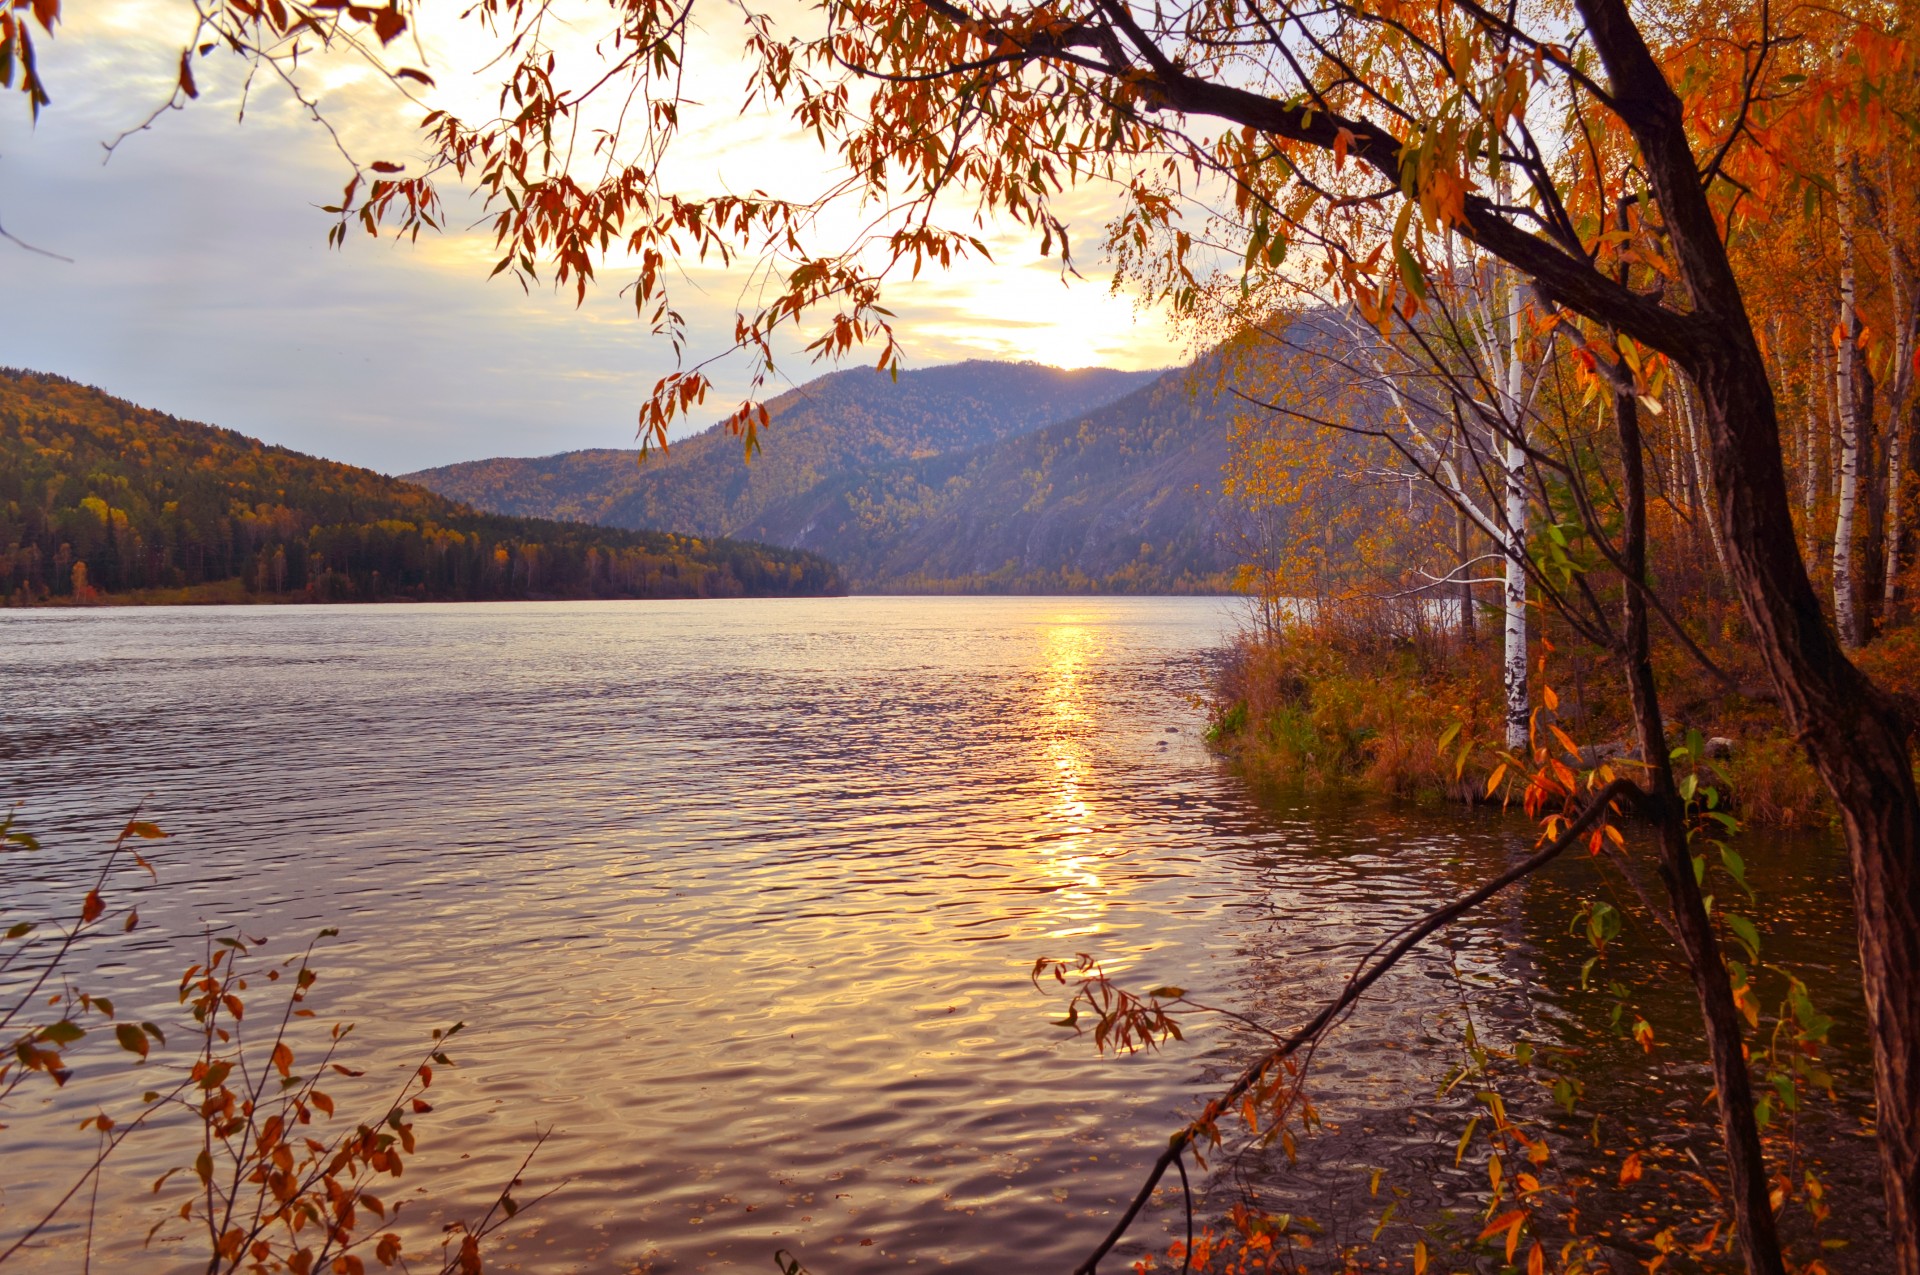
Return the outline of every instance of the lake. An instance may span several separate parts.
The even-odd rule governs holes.
[[[5,793],[48,849],[8,860],[7,918],[72,906],[104,841],[136,808],[166,829],[135,933],[90,941],[74,968],[142,1016],[171,1012],[175,981],[213,926],[271,938],[269,953],[295,950],[324,925],[342,930],[316,954],[320,1017],[356,1022],[350,1058],[386,1084],[413,1064],[430,1028],[464,1020],[403,1192],[461,1208],[488,1197],[540,1131],[550,1131],[520,1197],[556,1188],[489,1249],[489,1269],[535,1272],[768,1270],[786,1248],[817,1273],[923,1266],[973,1272],[1068,1269],[1092,1247],[1165,1139],[1253,1048],[1249,1032],[1218,1019],[1164,1052],[1114,1059],[1054,1023],[1062,1004],[1028,980],[1036,957],[1092,953],[1137,988],[1175,982],[1221,1005],[1287,1024],[1327,997],[1379,937],[1489,874],[1532,843],[1525,821],[1489,813],[1275,800],[1252,793],[1205,750],[1197,698],[1239,614],[1224,599],[858,597],[854,599],[1,612]],[[1434,1099],[1471,1011],[1487,1032],[1571,1040],[1600,1057],[1605,1006],[1573,986],[1585,951],[1564,933],[1577,898],[1603,886],[1577,862],[1509,897],[1380,984],[1316,1066],[1329,1125],[1293,1166],[1259,1154],[1240,1166],[1283,1198],[1310,1201],[1331,1238],[1367,1238],[1381,1212],[1366,1183],[1374,1166],[1408,1182],[1408,1203],[1451,1207],[1477,1190],[1452,1165],[1466,1095]],[[1805,1119],[1809,1156],[1828,1165],[1852,1236],[1871,1232],[1873,1171],[1859,1133],[1865,1093],[1843,859],[1825,837],[1755,844],[1755,877],[1792,911],[1786,947],[1836,1019],[1841,1101]],[[128,1089],[125,1063],[101,1056],[56,1097],[43,1085],[10,1106],[7,1156],[59,1157],[89,1104]],[[175,1162],[161,1130],[124,1148],[103,1192],[108,1245],[132,1252],[160,1209],[143,1185]],[[1644,957],[1647,1014],[1678,1048],[1656,1068],[1661,1103],[1700,1081],[1686,1047],[1689,1003],[1656,955]],[[0,1247],[45,1192],[8,1171]],[[1135,1233],[1156,1246],[1183,1224],[1175,1197],[1162,1196]],[[1590,1061],[1588,1089],[1633,1107],[1639,1082]],[[28,1258],[26,1269],[78,1270],[71,1227]],[[1834,1270],[1872,1270],[1872,1241],[1827,1255]],[[181,1267],[182,1250],[158,1241],[142,1268]],[[1675,1152],[1712,1157],[1712,1140],[1688,1136]]]

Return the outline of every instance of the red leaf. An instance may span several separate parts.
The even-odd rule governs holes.
[[[373,22],[376,34],[383,45],[389,43],[404,31],[407,24],[405,19],[396,8],[390,7],[376,11]]]

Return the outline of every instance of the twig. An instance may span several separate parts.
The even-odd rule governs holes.
[[[0,238],[12,243],[22,250],[68,264],[74,264],[74,259],[36,245],[20,238],[5,228],[4,224],[0,224]]]

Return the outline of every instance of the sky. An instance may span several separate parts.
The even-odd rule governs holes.
[[[40,51],[53,102],[35,125],[19,92],[0,98],[0,226],[45,254],[0,240],[0,364],[58,373],[156,409],[392,474],[474,458],[634,445],[637,408],[675,359],[665,339],[651,336],[620,292],[617,261],[585,303],[487,275],[495,257],[474,205],[459,209],[447,233],[406,245],[354,236],[343,251],[328,249],[326,213],[349,173],[328,137],[282,90],[256,91],[239,119],[241,65],[230,59],[197,64],[201,98],[106,152],[103,143],[140,124],[170,92],[192,12],[181,0],[79,0]],[[1105,194],[1090,191],[1069,204],[1083,280],[1065,283],[1028,232],[986,227],[995,260],[905,282],[888,293],[911,368],[975,358],[1028,359],[1064,366],[1161,367],[1180,360],[1165,322],[1108,289],[1109,274],[1089,257],[1108,209]],[[828,179],[827,156],[776,116],[738,114],[738,63],[722,30],[697,37],[707,104],[691,112],[672,170],[682,190],[810,191]],[[420,111],[350,64],[321,64],[312,73],[322,106],[356,154],[406,155]],[[427,6],[420,22],[440,101],[467,108],[483,100],[482,52],[442,7]],[[688,352],[697,358],[726,348],[741,279],[704,268],[690,272],[675,295],[693,330]],[[703,428],[746,392],[745,369],[734,365],[715,375],[719,391],[685,428]],[[780,370],[794,384],[831,369],[789,357]]]

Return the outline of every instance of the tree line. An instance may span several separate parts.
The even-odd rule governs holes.
[[[335,601],[710,597],[833,593],[841,588],[835,567],[813,554],[739,541],[613,530],[582,524],[481,514],[414,485],[140,408],[55,375],[0,370],[0,594],[11,606],[142,594],[155,600],[276,599]]]

